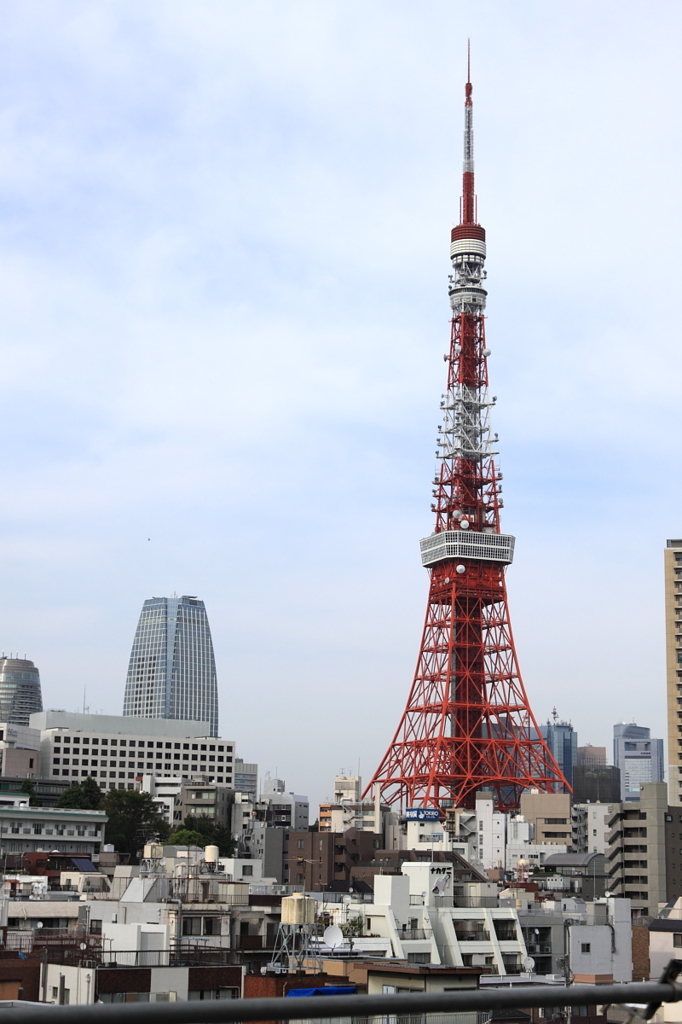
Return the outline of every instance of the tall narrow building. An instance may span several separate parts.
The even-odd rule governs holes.
[[[541,726],[541,732],[549,749],[560,768],[569,786],[573,787],[573,769],[577,762],[577,744],[578,740],[577,733],[570,722],[560,721],[554,708],[552,720]]]
[[[650,728],[639,726],[635,722],[614,724],[614,764],[621,772],[621,801],[635,801],[640,799],[640,792],[642,784],[664,782],[664,764],[663,739],[652,738]]]
[[[664,553],[665,615],[667,682],[668,750],[668,776],[669,804],[682,805],[682,539],[668,539]]]
[[[218,736],[218,704],[216,670],[211,634],[204,602],[192,596],[170,597],[145,600],[139,620],[131,653],[125,691],[123,716],[175,719],[208,722],[210,736]]]
[[[42,711],[41,683],[38,669],[31,660],[3,657],[0,661],[0,721],[28,726],[30,714]]]

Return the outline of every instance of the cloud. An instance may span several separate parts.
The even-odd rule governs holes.
[[[635,4],[433,3],[250,3],[62,3],[58,10],[28,0],[0,12],[0,297],[5,488],[0,523],[2,641],[40,664],[47,705],[75,707],[92,685],[108,712],[118,712],[135,621],[144,597],[178,590],[205,598],[216,644],[224,733],[236,738],[239,753],[320,800],[330,790],[334,771],[358,764],[368,778],[395,729],[414,669],[427,593],[416,542],[431,530],[429,489],[448,328],[448,235],[458,208],[463,57],[467,35],[473,39],[477,176],[480,214],[489,234],[489,339],[505,492],[504,526],[519,538],[509,584],[521,664],[539,718],[557,707],[590,742],[608,745],[613,722],[635,716],[661,736],[664,728],[661,547],[679,528],[680,489],[676,447],[680,351],[675,297],[680,245],[677,5],[660,3],[654,17]]]

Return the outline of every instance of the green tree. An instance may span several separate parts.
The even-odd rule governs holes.
[[[102,793],[95,779],[89,776],[80,783],[74,782],[61,794],[57,806],[64,808],[95,810],[100,809],[102,802]]]
[[[191,830],[185,828],[171,834],[168,840],[169,845],[184,846],[198,846],[204,848],[207,844],[207,840],[201,833]]]
[[[108,791],[102,803],[102,808],[107,814],[106,836],[107,842],[113,844],[116,852],[129,854],[133,863],[137,861],[144,845],[151,842],[166,842],[170,829],[165,821],[159,814],[150,794],[142,792],[116,789]]]
[[[226,826],[218,824],[212,819],[204,815],[199,816],[187,816],[182,824],[184,829],[200,833],[203,838],[201,845],[216,845],[219,849],[220,856],[230,857],[234,854],[235,843],[230,829]]]
[[[35,796],[35,782],[30,778],[24,779],[20,788],[20,792],[25,793],[29,795],[29,805],[34,806],[40,805]]]

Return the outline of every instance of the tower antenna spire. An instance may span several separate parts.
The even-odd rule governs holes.
[[[460,220],[460,224],[477,224],[477,206],[474,188],[474,156],[472,88],[470,66],[470,39],[467,50],[467,81],[465,87],[465,108],[463,178]]]

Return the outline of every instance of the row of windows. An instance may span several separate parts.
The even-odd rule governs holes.
[[[101,745],[140,747],[151,747],[181,750],[190,750],[190,743],[168,742],[159,741],[129,740],[130,741],[102,738]],[[73,739],[67,736],[62,738],[55,736],[53,740],[55,747],[62,744],[80,744],[84,746],[89,744],[96,745],[100,744],[100,739],[96,737],[88,738],[73,737]],[[221,752],[226,751],[230,754],[233,749],[232,745],[191,743],[191,750],[213,751],[217,750]]]
[[[64,765],[78,765],[80,760],[80,765],[88,765],[88,759],[84,758],[62,758],[54,756],[52,763],[56,765],[60,763]],[[207,755],[203,755],[191,754],[191,761],[207,762]],[[224,769],[229,772],[232,758],[228,756],[224,759],[229,765]],[[98,766],[98,759],[90,759],[90,766]],[[208,755],[208,762],[216,762],[215,755]],[[117,767],[117,761],[111,760],[108,763],[110,767]],[[183,761],[188,761],[190,758],[190,754],[182,754]],[[101,766],[107,766],[107,759],[99,759]],[[218,755],[217,760],[220,764],[224,761],[223,756]],[[118,767],[125,767],[126,763],[119,760]],[[174,760],[180,760],[180,755],[175,753]],[[134,763],[128,761],[128,767],[135,767]],[[142,768],[145,764],[138,762],[137,767]],[[170,754],[166,756],[170,759]],[[149,763],[147,766],[152,767]]]
[[[207,776],[209,782],[214,782],[231,784],[231,775],[223,776],[224,775],[213,776]],[[117,778],[117,771],[103,771],[99,770],[99,778]],[[61,775],[79,777],[79,769],[67,769],[61,769]],[[95,779],[98,775],[97,771],[89,771],[86,769],[80,769],[80,776],[85,777],[89,775]],[[163,773],[165,777],[177,777],[177,772],[171,772],[167,769],[171,766],[166,766],[166,771]],[[127,779],[133,779],[139,776],[139,772],[132,771],[127,773]],[[53,768],[52,772],[53,776],[60,776],[60,768]],[[122,779],[126,778],[126,772],[118,771],[118,778]],[[147,765],[147,770],[154,770],[154,765]],[[161,771],[161,765],[156,765],[156,771]]]
[[[48,826],[43,823],[11,822],[7,824],[3,824],[0,829],[1,833],[17,834],[50,835],[65,836],[96,837],[101,834],[101,827],[72,826],[66,827],[61,825],[53,826]]]

